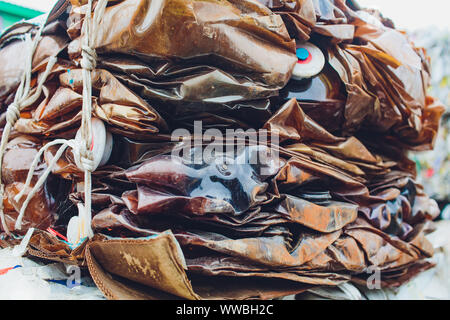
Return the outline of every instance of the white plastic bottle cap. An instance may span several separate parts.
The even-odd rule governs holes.
[[[296,80],[300,80],[307,79],[311,78],[319,74],[323,69],[325,65],[325,57],[322,51],[316,46],[311,43],[307,42],[297,46],[297,50],[296,52],[298,59],[298,61],[293,71],[292,78]]]

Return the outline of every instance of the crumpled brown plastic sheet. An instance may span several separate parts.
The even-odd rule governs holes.
[[[189,0],[165,1],[124,0],[110,1],[97,34],[98,67],[93,73],[93,115],[104,121],[115,140],[110,162],[93,173],[93,222],[95,237],[74,250],[45,231],[49,226],[65,235],[68,220],[77,213],[76,204],[85,198],[78,190],[84,174],[76,166],[69,148],[55,166],[47,182],[35,196],[25,214],[23,233],[32,226],[38,229],[30,241],[28,253],[40,258],[88,267],[97,285],[109,299],[269,299],[299,293],[313,286],[366,281],[373,267],[380,269],[382,286],[398,286],[433,265],[425,260],[434,254],[425,234],[440,210],[415,181],[415,164],[406,157],[406,149],[423,150],[432,148],[444,107],[426,93],[431,72],[425,50],[416,47],[384,17],[374,11],[354,12],[343,0],[237,1],[211,1]],[[5,195],[3,202],[8,227],[12,230],[21,205],[13,199],[23,186],[29,167],[39,148],[55,138],[73,138],[81,122],[82,90],[80,41],[86,1],[59,1],[53,10],[33,62],[33,89],[51,54],[58,54],[58,61],[45,84],[40,100],[23,112],[12,133],[4,159],[3,172]],[[172,153],[191,141],[171,141],[170,132],[181,127],[194,131],[194,121],[203,121],[203,129],[262,128],[279,137],[279,144],[265,146],[243,141],[233,159],[215,152],[213,161],[191,165]],[[6,31],[0,38],[0,123],[5,124],[5,112],[20,81],[24,64],[17,58],[24,49],[24,34],[36,34],[37,24],[21,23]],[[308,40],[320,47],[327,61],[321,74],[306,82],[290,80],[296,60],[296,45]],[[57,146],[47,149],[32,180],[34,184],[56,154]],[[261,150],[270,156],[267,163],[249,161]],[[201,144],[186,149],[193,154],[206,146]]]
[[[7,61],[7,63],[1,63],[0,68],[0,105],[2,112],[6,111],[6,107],[13,101],[15,90],[18,86],[20,82],[22,73],[24,72],[24,61],[17,57],[22,57],[27,48],[24,35],[27,33],[34,36],[39,26],[28,22],[24,22],[13,26],[1,35],[0,46],[0,57],[1,61]],[[33,60],[33,71],[39,71],[44,67],[49,57],[61,51],[67,44],[67,37],[63,28],[58,21],[48,25],[44,31],[43,37],[36,50]]]
[[[13,231],[16,219],[23,203],[34,185],[47,167],[45,160],[39,162],[32,180],[31,185],[24,194],[19,202],[14,199],[17,194],[24,188],[29,169],[33,160],[42,144],[42,141],[34,137],[28,136],[19,136],[11,140],[7,146],[3,161],[2,174],[5,187],[5,198],[3,202],[5,217],[8,227]],[[27,228],[33,227],[45,230],[54,224],[57,218],[57,211],[62,208],[72,188],[71,183],[53,174],[31,199],[24,216],[22,233],[26,232]]]

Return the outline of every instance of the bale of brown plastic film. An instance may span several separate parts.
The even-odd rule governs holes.
[[[406,157],[406,151],[432,149],[443,107],[426,93],[430,74],[427,52],[417,47],[378,12],[362,10],[341,0],[242,1],[211,1],[189,0],[165,1],[124,0],[109,2],[96,36],[97,68],[93,72],[93,116],[103,121],[114,142],[110,158],[93,173],[92,205],[94,237],[75,248],[44,231],[49,227],[64,235],[78,203],[83,202],[83,171],[78,168],[71,149],[67,149],[52,169],[52,174],[27,208],[22,232],[33,226],[38,229],[29,243],[29,253],[40,258],[87,267],[99,288],[109,299],[270,299],[299,293],[315,286],[338,286],[349,281],[364,285],[375,271],[380,272],[380,286],[399,286],[433,265],[426,260],[434,251],[425,236],[440,210],[415,181],[415,164]],[[46,66],[46,58],[56,53],[58,59],[37,102],[24,111],[15,127],[4,159],[3,178],[6,190],[3,202],[8,226],[12,231],[21,205],[13,200],[20,191],[37,150],[57,138],[73,139],[80,125],[82,101],[81,32],[88,1],[60,1],[52,11],[33,63],[33,87]],[[268,145],[255,141],[216,138],[214,152],[206,142],[172,140],[171,133],[178,128],[193,134],[198,128],[198,121],[202,121],[202,133],[212,128],[223,134],[228,129],[264,129],[279,141]],[[324,68],[311,78],[298,80],[293,75],[298,64],[297,49],[312,43],[324,56]],[[10,64],[0,63],[0,102],[3,113],[11,102],[23,71],[18,60]],[[22,49],[24,33],[36,32],[37,26],[25,22],[6,31],[0,39],[0,61],[8,61]],[[33,178],[31,188],[59,150],[54,146],[45,151]],[[187,161],[207,150],[210,158],[199,161]],[[223,146],[232,146],[232,156],[224,151]]]

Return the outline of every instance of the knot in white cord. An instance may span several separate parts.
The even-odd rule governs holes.
[[[91,71],[95,70],[97,65],[97,54],[95,49],[91,48],[88,46],[84,45],[83,47],[82,45],[82,54],[81,67],[86,70]]]
[[[84,171],[86,171],[93,172],[95,169],[95,164],[93,159],[89,159],[89,157],[83,156],[80,158],[80,162],[82,166]]]
[[[11,127],[15,127],[14,126],[20,117],[20,109],[17,103],[15,102],[13,102],[8,108],[7,110],[6,117],[7,122],[9,123]]]
[[[77,166],[82,170],[85,171],[94,172],[96,168],[93,153],[91,150],[88,150],[83,142],[76,139],[74,141],[73,152]]]

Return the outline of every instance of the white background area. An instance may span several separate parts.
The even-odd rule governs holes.
[[[433,26],[440,29],[450,29],[450,0],[356,0],[363,7],[370,7],[379,9],[384,16],[392,19],[398,29],[405,29],[411,31]]]
[[[445,28],[450,30],[450,0],[356,0],[362,7],[373,7],[379,9],[383,15],[392,19],[398,28],[412,31],[426,27],[433,26],[441,29]],[[45,12],[50,10],[55,2],[55,0],[2,0],[4,1],[24,6]]]

